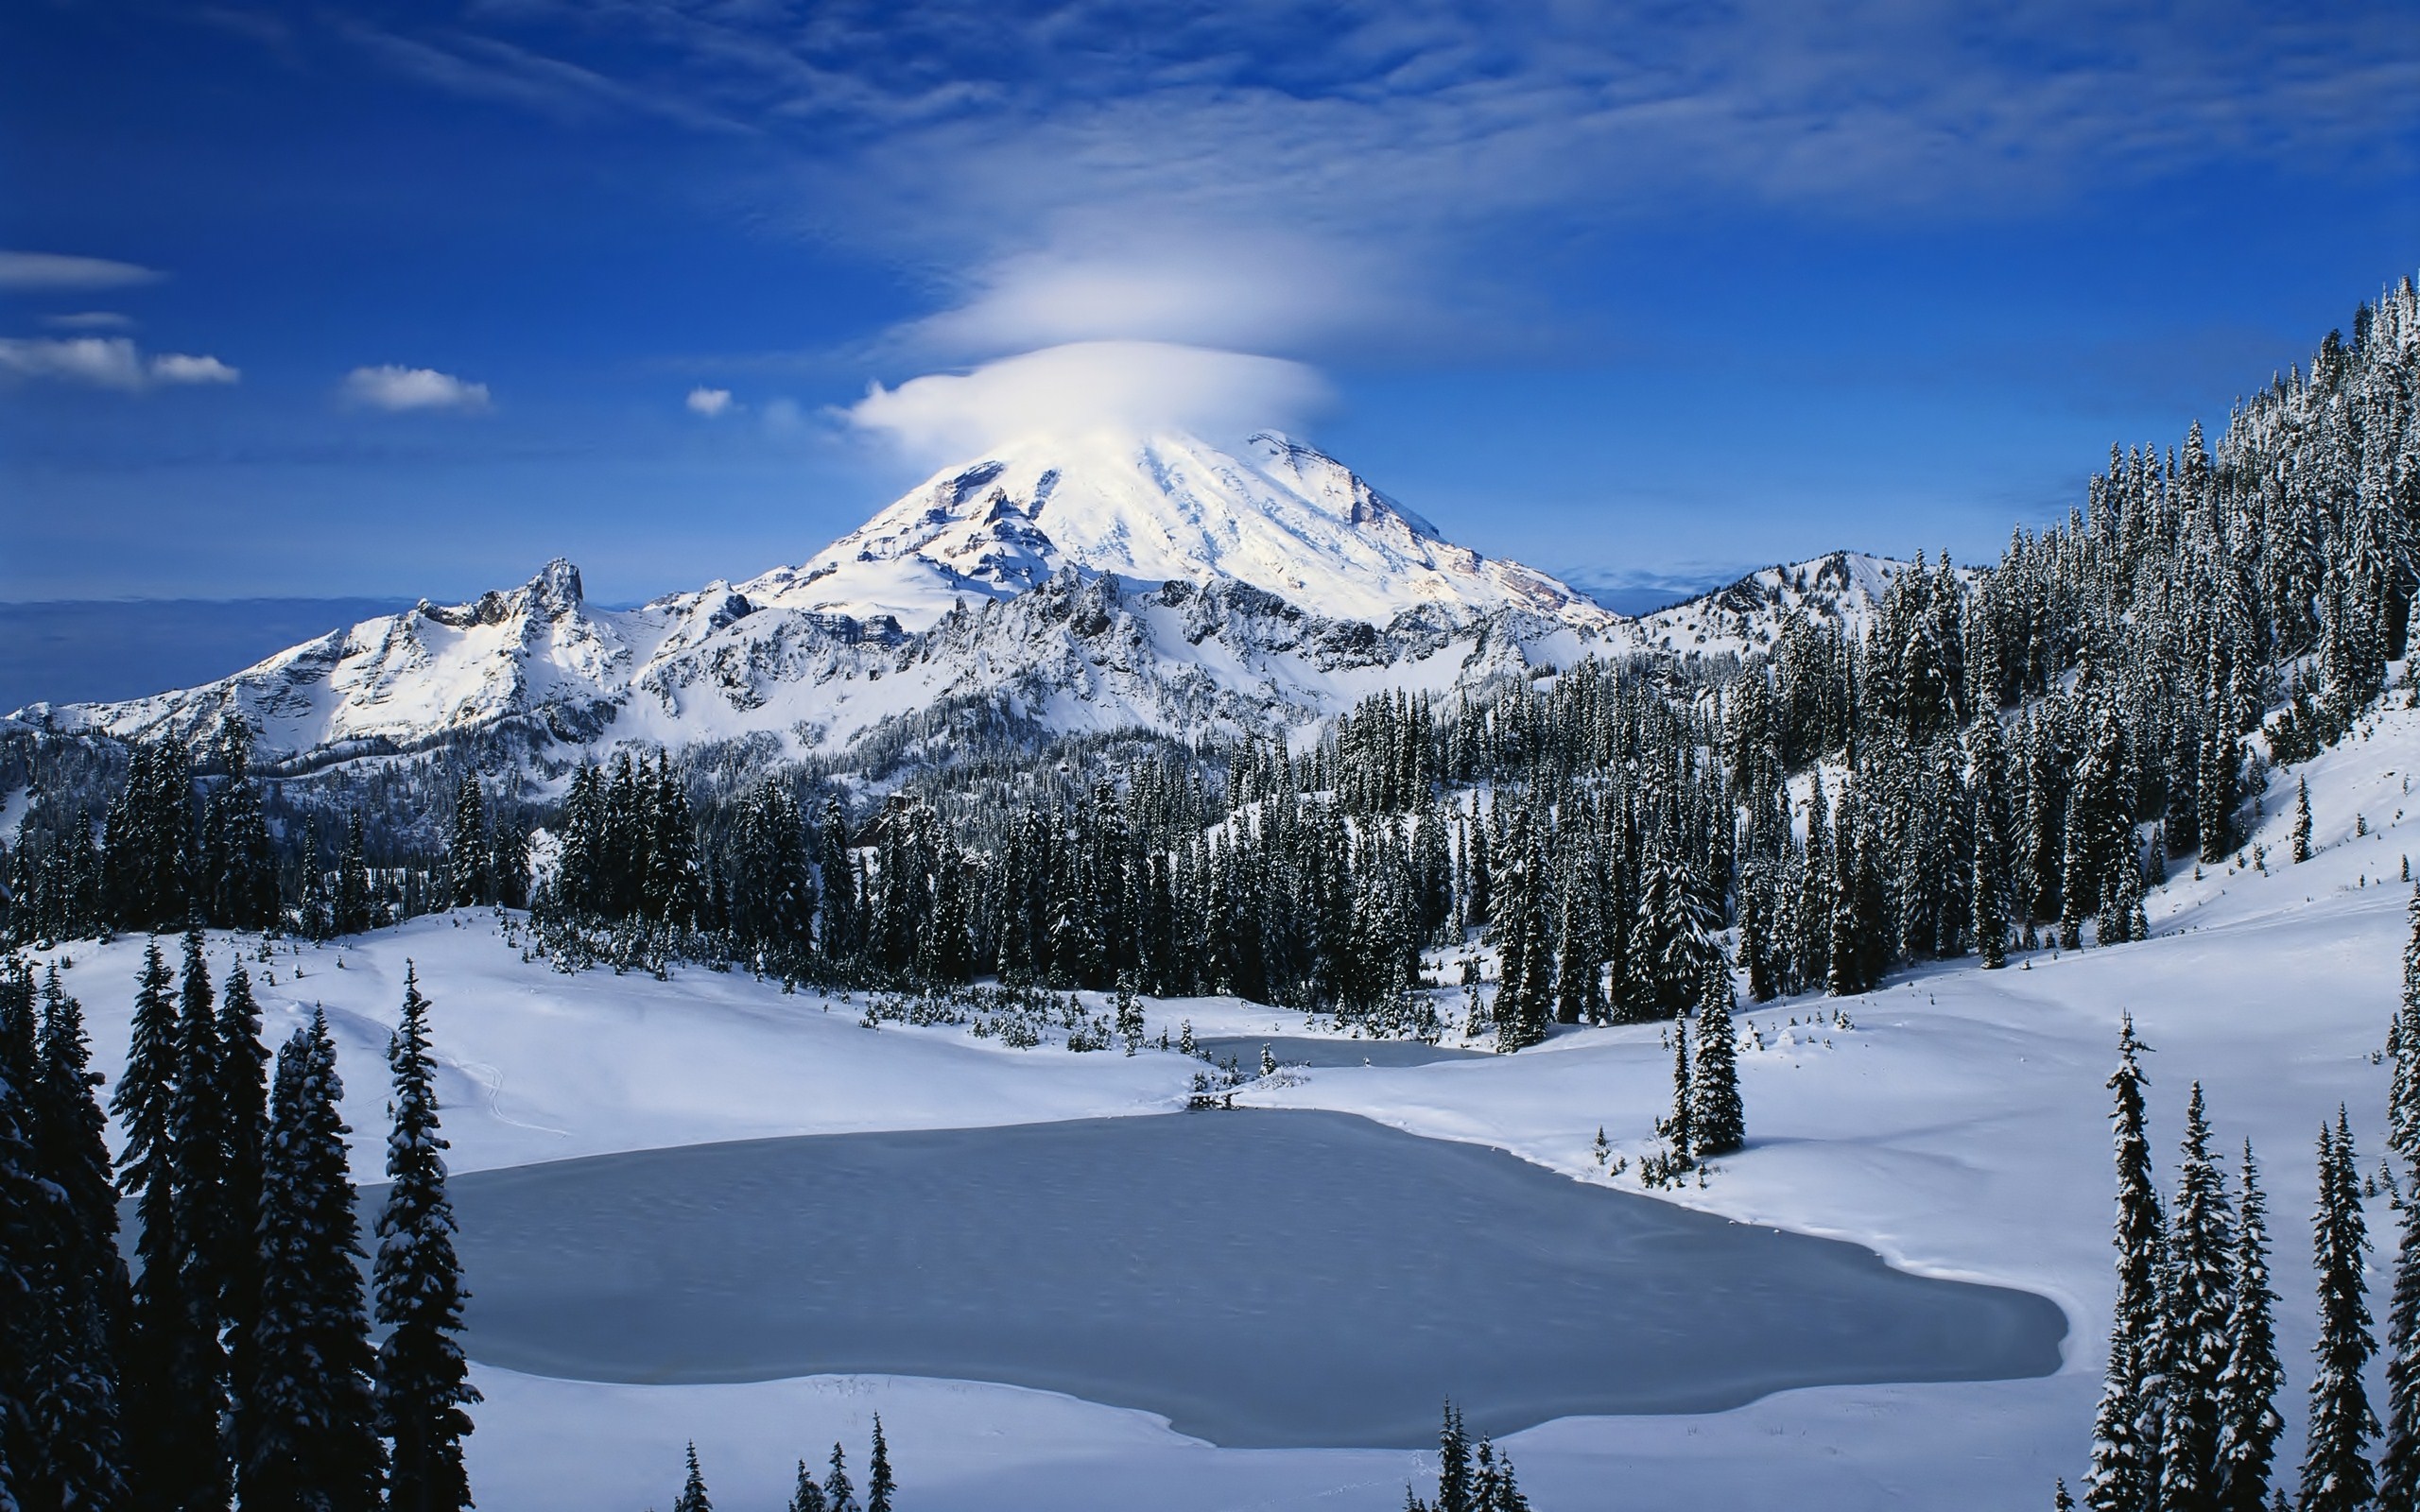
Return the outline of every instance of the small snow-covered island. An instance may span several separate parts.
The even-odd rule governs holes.
[[[2285,1512],[2420,1511],[2420,300],[2411,268],[2420,35],[2407,8],[2193,18],[1524,8],[441,4],[45,5],[9,21],[0,299],[0,1512]]]

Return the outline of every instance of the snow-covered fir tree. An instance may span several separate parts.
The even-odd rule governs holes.
[[[1744,1143],[1744,1112],[1739,1091],[1737,1054],[1737,1031],[1733,1023],[1734,988],[1731,969],[1719,959],[1706,967],[1699,1013],[1696,1053],[1688,1082],[1688,1134],[1692,1153],[1701,1160],[1732,1153]]]
[[[427,1021],[429,1005],[408,962],[400,1019],[388,1052],[392,1079],[386,1170],[389,1184],[375,1224],[374,1319],[389,1332],[378,1347],[376,1375],[377,1429],[388,1443],[388,1512],[457,1512],[473,1504],[461,1445],[475,1426],[466,1408],[479,1400],[459,1344],[465,1297],[455,1243],[456,1224],[446,1190],[446,1170]]]
[[[370,1324],[358,1262],[363,1258],[339,1108],[342,1087],[324,1014],[315,1014],[279,1051],[264,1168],[259,1240],[261,1273],[255,1385],[238,1436],[246,1451],[239,1473],[245,1512],[369,1512],[377,1507],[384,1458],[375,1431]]]
[[[2239,1175],[2241,1196],[2228,1284],[2227,1355],[2218,1384],[2215,1505],[2222,1512],[2266,1512],[2275,1446],[2285,1425],[2275,1406],[2284,1375],[2277,1356],[2273,1310],[2277,1297],[2270,1286],[2265,1200],[2251,1143],[2244,1143]]]
[[[2376,1348],[2366,1293],[2366,1230],[2354,1142],[2342,1108],[2334,1129],[2323,1125],[2318,1143],[2319,1193],[2313,1226],[2313,1261],[2318,1281],[2320,1329],[2309,1392],[2309,1419],[2298,1503],[2301,1512],[2356,1512],[2372,1504],[2376,1475],[2365,1451],[2379,1430],[2368,1398],[2363,1373]]]
[[[2160,1433],[2155,1396],[2160,1298],[2159,1280],[2164,1228],[2144,1124],[2143,1076],[2137,1058],[2138,1046],[2129,1016],[2121,1024],[2118,1067],[2107,1083],[2114,1099],[2112,1120],[2118,1181],[2118,1218],[2113,1241],[2118,1250],[2118,1289],[2113,1317],[2103,1391],[2095,1421],[2092,1464],[2084,1485],[2084,1503],[2098,1512],[2147,1512],[2156,1504]]]

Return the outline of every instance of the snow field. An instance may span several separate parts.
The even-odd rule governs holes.
[[[2058,1300],[2071,1319],[2066,1369],[2042,1381],[1790,1391],[1721,1415],[1562,1419],[1512,1437],[1524,1484],[1540,1506],[2038,1507],[2053,1476],[2083,1470],[2113,1286],[2107,1091],[2120,1012],[2131,1011],[2146,1043],[2152,1134],[2167,1182],[2188,1085],[2202,1080],[2232,1186],[2241,1140],[2256,1141],[2272,1209],[2289,1468],[2298,1455],[2312,1321],[2308,1228],[2317,1126],[2345,1103],[2369,1173],[2381,1156],[2387,1070],[2375,1062],[2396,997],[2410,889],[2394,881],[2420,834],[2404,783],[2420,763],[2420,714],[2394,708],[2338,747],[2271,782],[2257,833],[2267,870],[2181,867],[2147,900],[2154,938],[2101,952],[2014,954],[2002,972],[1940,962],[1854,1000],[1809,998],[1743,1008],[1770,1046],[1740,1060],[1751,1145],[1668,1198],[1734,1217],[1861,1242],[1917,1272],[2024,1286]],[[457,1169],[769,1134],[988,1125],[1160,1111],[1179,1102],[1194,1064],[1170,1056],[1012,1051],[948,1029],[859,1028],[854,1009],[736,976],[565,977],[520,960],[487,916],[454,916],[301,953],[302,979],[283,945],[264,1003],[272,1037],[324,1002],[337,1029],[360,1177],[375,1180],[384,1120],[383,1044],[410,956],[430,997]],[[773,1505],[795,1460],[843,1437],[860,1458],[870,1412],[881,1411],[902,1468],[904,1503],[938,1512],[997,1506],[1392,1508],[1418,1469],[1404,1452],[1212,1450],[1140,1415],[1011,1387],[873,1377],[655,1388],[547,1381],[485,1368],[473,1469],[490,1512],[646,1504],[674,1488],[681,1442],[696,1435],[720,1498]],[[1670,1097],[1670,1057],[1653,1025],[1566,1033],[1523,1055],[1399,1068],[1319,1068],[1237,1101],[1356,1112],[1418,1134],[1495,1145],[1582,1180],[1606,1181],[1588,1151],[1597,1128],[1634,1153]],[[101,1071],[121,1065],[139,940],[70,947]],[[1153,1004],[1151,1033],[1189,1017],[1198,1035],[1305,1034],[1300,1017],[1227,999]],[[2299,868],[2287,861],[2296,776],[2310,782],[2315,855]],[[2380,1316],[2393,1219],[2380,1201],[2369,1209]],[[1449,1236],[1407,1235],[1451,1264]]]

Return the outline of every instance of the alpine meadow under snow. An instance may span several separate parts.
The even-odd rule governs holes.
[[[1611,614],[1548,576],[1461,549],[1326,455],[1266,432],[1234,454],[1173,434],[1031,438],[947,469],[805,564],[618,611],[593,609],[563,561],[516,590],[363,623],[205,686],[117,704],[26,707],[0,725],[9,964],[0,988],[0,1505],[461,1506],[705,1506],[965,1508],[1662,1506],[2257,1508],[2289,1488],[2305,1512],[2411,1506],[2420,1470],[2420,661],[2408,644],[2420,538],[2420,298],[2404,280],[2209,436],[2115,453],[2073,514],[1982,568],[1835,553],[1639,619]],[[1438,1449],[1414,1449],[1389,1390],[1431,1359],[1477,1360],[1492,1338],[1521,1366],[1437,1383]],[[987,1207],[914,1174],[929,1151],[1028,1199]],[[974,1293],[984,1326],[935,1343],[918,1323]],[[666,1208],[644,1246],[579,1249]],[[1346,1399],[1268,1417],[1306,1378]],[[796,1190],[851,1194],[814,1212],[761,1208]],[[1475,1232],[1475,1214],[1574,1214]],[[1648,1224],[1676,1203],[1735,1223]],[[1653,1244],[1692,1273],[1639,1277]]]

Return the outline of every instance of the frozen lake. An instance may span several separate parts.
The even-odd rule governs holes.
[[[1008,1383],[1162,1414],[1180,1431],[1227,1446],[1415,1447],[1432,1442],[1440,1400],[1451,1394],[1476,1430],[1500,1435],[1564,1415],[1719,1411],[1782,1388],[1828,1383],[1998,1379],[2055,1371],[2066,1322],[2056,1305],[2031,1293],[1910,1277],[1859,1246],[1737,1223],[1553,1174],[1493,1149],[1417,1138],[1348,1114],[1241,1109],[973,1129],[833,1135],[688,1146],[459,1175],[453,1183],[471,1289],[469,1352],[483,1362],[537,1374],[636,1383],[735,1382],[825,1373],[885,1373]]]

